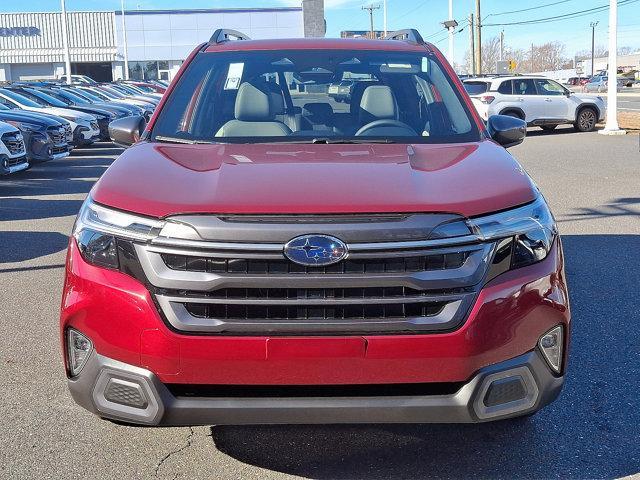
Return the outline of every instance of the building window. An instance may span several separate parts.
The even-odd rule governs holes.
[[[142,80],[144,79],[143,72],[143,62],[129,62],[129,78],[132,80]]]
[[[144,62],[136,61],[129,62],[129,79],[140,81],[145,80],[169,80],[170,74],[169,61],[145,61]]]
[[[168,80],[170,79],[170,75],[169,62],[167,61],[159,61],[158,64],[158,76],[160,80]]]

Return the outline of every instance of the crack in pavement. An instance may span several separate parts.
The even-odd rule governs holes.
[[[192,445],[194,433],[193,427],[189,427],[189,433],[186,439],[186,444],[179,448],[170,452],[163,457],[158,463],[155,468],[154,475],[157,479],[160,467],[172,456],[181,452]],[[173,477],[177,479],[177,474]]]

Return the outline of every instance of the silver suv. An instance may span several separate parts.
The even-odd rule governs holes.
[[[576,94],[555,81],[542,76],[488,76],[467,79],[463,83],[481,117],[486,121],[489,116],[497,114],[508,115],[525,120],[529,126],[539,126],[545,130],[552,130],[559,124],[573,124],[576,130],[584,132],[593,130],[598,122],[605,118],[605,105],[603,99],[598,96]]]

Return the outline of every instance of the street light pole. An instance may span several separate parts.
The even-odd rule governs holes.
[[[617,0],[610,0],[609,13],[609,41],[608,72],[607,107],[607,111],[605,128],[598,133],[607,135],[618,135],[627,133],[619,128],[617,120]]]
[[[476,59],[476,74],[481,75],[482,73],[482,39],[481,30],[482,26],[481,17],[481,10],[480,0],[476,0],[476,16],[475,14],[476,30],[475,55]]]
[[[129,80],[129,70],[128,59],[127,36],[126,28],[125,11],[125,0],[121,0],[121,14],[123,42],[124,64],[124,74],[123,76],[125,80]]]
[[[67,84],[71,84],[71,68],[69,46],[68,35],[67,18],[65,0],[61,0],[62,17],[63,43],[64,52],[65,60],[65,67]]]
[[[504,60],[504,31],[503,29],[500,33],[500,54],[499,58],[501,62],[502,61]]]
[[[593,78],[594,72],[594,64],[595,42],[595,28],[598,24],[599,22],[597,21],[595,22],[591,22],[590,25],[592,29],[592,33],[591,52],[591,75]]]
[[[383,27],[385,38],[388,33],[387,20],[387,0],[383,0]]]
[[[449,61],[453,67],[454,64],[454,31],[455,27],[451,25],[448,29],[448,51]],[[449,0],[449,16],[448,18],[449,22],[453,22],[453,0]]]

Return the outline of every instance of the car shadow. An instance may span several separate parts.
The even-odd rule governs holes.
[[[112,158],[101,157],[97,154],[93,157],[94,150],[87,150],[86,155],[73,156],[34,165],[31,169],[0,178],[0,199],[4,197],[61,195],[78,194],[85,194],[89,192],[95,182],[104,172],[112,162]]]
[[[559,223],[598,219],[610,217],[636,217],[640,218],[640,197],[625,197],[614,199],[606,204],[595,207],[584,207],[576,209],[572,212],[564,215],[559,221]]]
[[[242,462],[283,473],[318,479],[479,478],[616,478],[640,473],[640,411],[637,407],[637,393],[640,389],[640,346],[637,315],[637,292],[640,281],[637,258],[640,247],[640,235],[569,235],[563,237],[572,306],[573,331],[569,372],[564,390],[557,401],[530,418],[475,425],[366,425],[212,426],[211,431],[212,441],[220,451]]]
[[[70,216],[77,214],[82,204],[82,200],[65,200],[37,199],[15,198],[0,198],[0,221],[32,220],[39,219]]]
[[[21,262],[34,259],[56,253],[67,249],[68,237],[58,232],[11,231],[0,231],[0,264],[5,263],[10,263]]]

